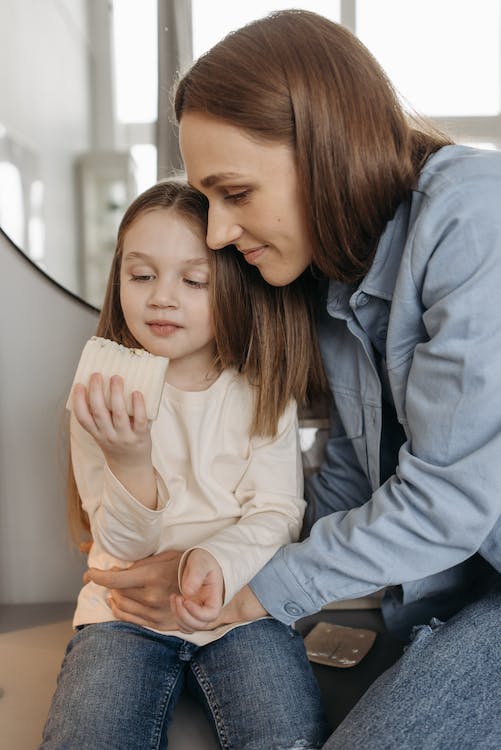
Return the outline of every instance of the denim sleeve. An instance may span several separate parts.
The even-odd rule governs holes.
[[[306,541],[282,548],[251,585],[264,607],[276,618],[286,623],[318,610],[329,601],[364,596],[385,586],[419,579],[451,567],[467,559],[479,549],[499,517],[501,490],[501,400],[499,396],[501,364],[501,306],[498,301],[501,287],[501,175],[497,169],[479,179],[473,171],[437,181],[433,190],[425,197],[411,235],[407,238],[393,299],[391,335],[410,341],[408,357],[388,364],[390,382],[401,367],[407,370],[404,418],[409,439],[400,450],[397,471],[361,507],[340,510],[318,519]],[[411,339],[420,323],[426,334],[418,340]]]

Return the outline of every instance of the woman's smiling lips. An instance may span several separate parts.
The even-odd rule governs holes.
[[[150,329],[155,335],[162,336],[166,337],[172,334],[182,327],[172,322],[166,321],[148,321],[147,324]]]
[[[251,248],[247,250],[243,249],[240,250],[244,256],[245,260],[250,264],[255,264],[259,259],[266,251],[269,245],[263,245],[255,248]]]

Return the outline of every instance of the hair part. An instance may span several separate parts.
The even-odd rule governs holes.
[[[358,281],[368,272],[380,237],[399,204],[411,191],[428,156],[452,141],[423,120],[412,124],[404,112],[392,85],[381,67],[364,45],[346,28],[312,12],[297,10],[275,12],[234,31],[198,59],[176,86],[175,110],[178,123],[187,111],[203,112],[241,128],[253,137],[288,144],[294,148],[299,181],[313,248],[314,263],[327,277],[350,283]],[[259,65],[249,66],[248,60],[259,60]]]
[[[301,406],[325,391],[323,369],[317,343],[311,289],[312,280],[306,274],[288,287],[273,287],[267,284],[256,269],[248,265],[236,248],[229,247],[218,251],[208,251],[210,304],[216,348],[215,367],[221,370],[232,366],[246,376],[254,389],[254,407],[250,434],[274,435],[278,427],[278,420],[293,397]],[[127,329],[120,302],[120,276],[124,242],[127,232],[138,218],[151,211],[171,210],[188,221],[205,242],[208,206],[207,198],[180,180],[162,180],[138,196],[127,209],[119,226],[116,246],[96,334],[129,347],[142,347]],[[68,476],[68,496],[69,524],[72,537],[78,542],[83,531],[90,535],[89,519],[82,507],[70,461]]]

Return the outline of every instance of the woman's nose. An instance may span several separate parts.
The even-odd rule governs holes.
[[[236,243],[242,234],[242,227],[234,222],[231,215],[228,211],[210,207],[208,213],[207,240],[207,244],[211,249],[216,250],[221,249],[228,245]]]

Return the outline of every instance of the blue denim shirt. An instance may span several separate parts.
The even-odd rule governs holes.
[[[307,540],[282,548],[250,584],[264,606],[276,618],[288,624],[332,601],[361,597],[387,586],[402,584],[403,604],[447,593],[468,577],[468,562],[478,552],[499,571],[501,565],[501,153],[448,145],[429,158],[408,201],[401,204],[381,237],[371,269],[357,288],[330,281],[319,323],[320,344],[334,403],[325,459],[319,473],[307,482],[307,495],[316,519]],[[397,419],[391,430],[398,440],[382,439],[382,415],[385,402]],[[386,477],[382,463],[394,467]]]

